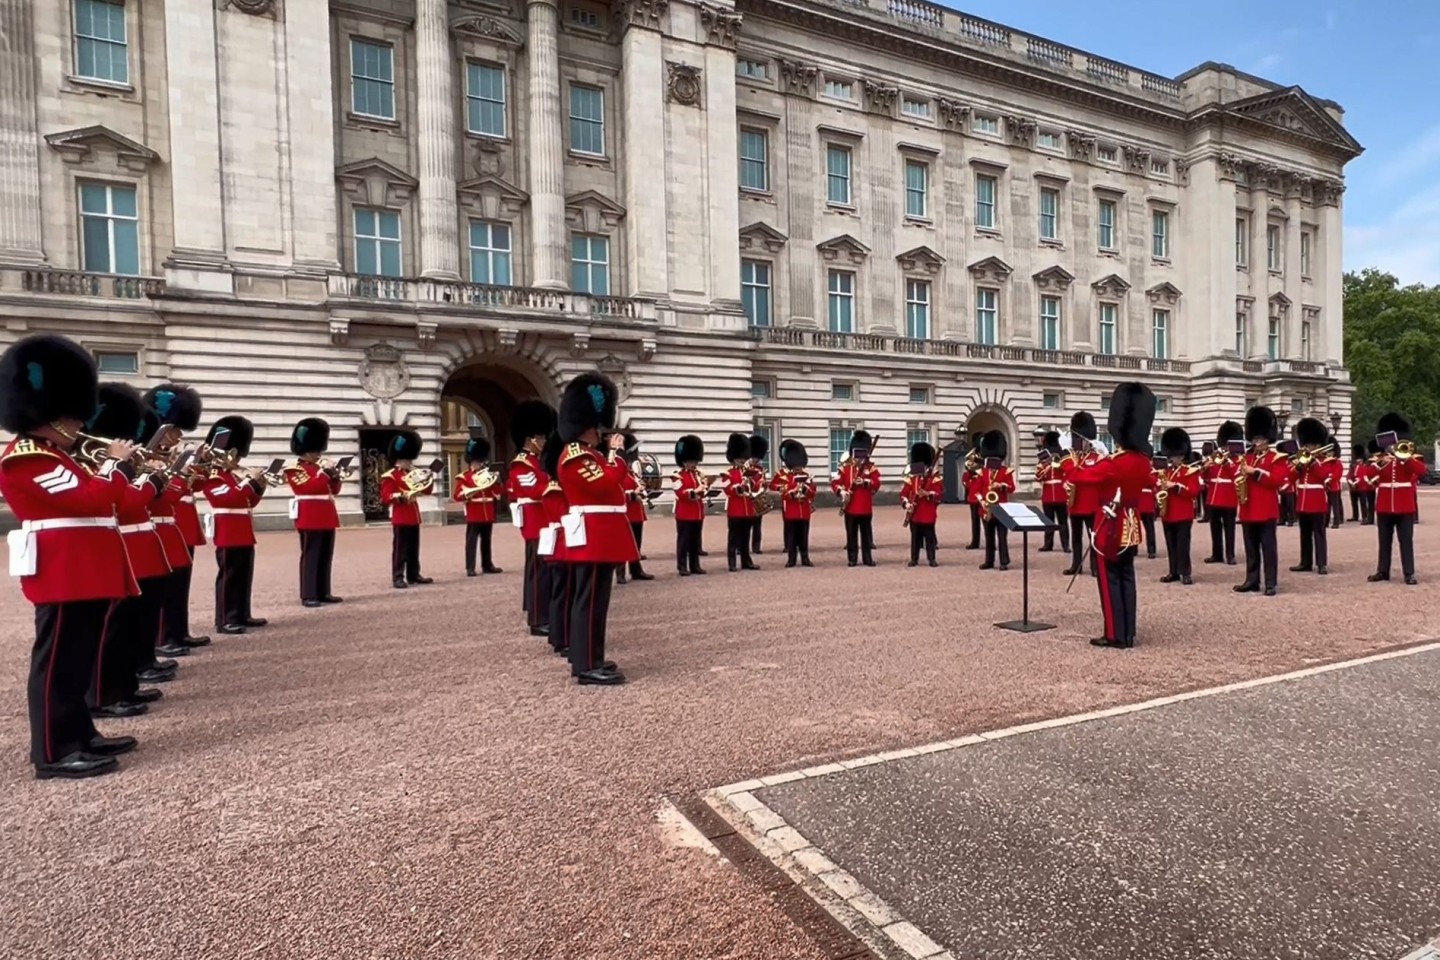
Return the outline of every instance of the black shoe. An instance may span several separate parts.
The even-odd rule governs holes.
[[[1264,595],[1267,597],[1273,597],[1277,595],[1277,588],[1273,586],[1269,586],[1264,589]]]
[[[1010,568],[1009,564],[1005,563],[999,564],[998,571],[1003,572],[1008,571]]]
[[[1296,565],[1289,568],[1289,572],[1312,572],[1312,567],[1307,565]]]
[[[742,564],[742,570],[757,571],[761,569],[760,567],[752,562],[753,563],[746,563]]]
[[[601,663],[600,669],[607,672],[618,672],[618,666],[615,661],[606,660]]]
[[[1183,586],[1189,586],[1194,584],[1192,577],[1188,576],[1182,576],[1180,581]]]
[[[205,646],[211,644],[211,638],[205,635],[199,636],[188,636],[181,638],[176,642],[187,647],[193,648]]]
[[[1124,646],[1121,641],[1113,640],[1103,637],[1093,638],[1089,641],[1090,645],[1099,647],[1120,648]]]
[[[466,577],[475,577],[478,575],[476,570],[472,569],[468,569],[466,572]]]
[[[852,568],[857,566],[857,560],[848,560],[847,562],[848,566]]]
[[[863,565],[869,567],[876,567],[876,561],[867,558],[862,561]]]
[[[1414,574],[1405,576],[1404,583],[1409,586],[1413,586],[1418,585],[1418,579]]]
[[[540,627],[530,627],[529,631],[532,636],[542,637],[546,637],[550,636],[550,631],[548,627]]]
[[[105,757],[113,757],[130,752],[136,748],[138,741],[133,737],[126,736],[116,737],[108,737],[96,735],[86,746],[85,752],[93,755]]]
[[[1067,576],[1075,576],[1079,571],[1078,567],[1073,566],[1065,568],[1062,572],[1062,575]]]
[[[1225,559],[1226,565],[1230,565],[1232,566],[1237,565],[1236,559],[1232,557]]]
[[[934,559],[930,559],[927,561],[929,566],[933,568],[938,566],[938,561]]]
[[[728,572],[733,573],[738,572],[738,566],[732,563],[728,565]]]
[[[1259,592],[1260,588],[1258,584],[1243,583],[1233,587],[1233,592],[1240,593]]]
[[[321,602],[327,604],[337,604],[343,602],[343,598],[331,595],[326,596],[321,598]]]
[[[1210,557],[1203,558],[1202,562],[1206,564],[1211,564],[1224,562],[1223,558],[1212,556]]]
[[[793,568],[797,566],[797,561],[792,559],[788,559],[785,564],[785,568]]]
[[[631,579],[635,581],[651,581],[655,579],[654,575],[653,575],[643,571],[632,575]]]
[[[625,682],[625,676],[617,670],[609,671],[602,669],[596,669],[577,674],[576,679],[579,685],[619,685]]]
[[[503,573],[503,569],[493,566],[482,567],[482,572],[485,574],[498,574]]]
[[[426,585],[431,584],[435,581],[431,578],[420,576],[418,576],[414,579],[409,581],[410,584],[415,585]]]
[[[569,646],[552,646],[552,652],[559,656],[564,656],[568,657],[569,651]]]
[[[913,559],[906,562],[906,567],[915,567],[918,565],[918,561]]]
[[[615,583],[619,584],[625,584],[629,582],[627,576],[623,573],[617,575]]]
[[[693,575],[706,575],[707,571],[703,568],[695,567],[689,572]]]
[[[121,701],[90,709],[90,716],[95,719],[120,719],[138,716],[147,713],[149,708],[147,703],[132,701]]]
[[[1316,568],[1316,573],[1319,575],[1328,575],[1328,567],[1324,565],[1321,565]]]
[[[691,575],[691,571],[685,569],[681,569],[677,571],[679,576],[683,577],[687,577]]]
[[[703,549],[698,552],[698,556],[705,557],[709,556],[709,552]]]
[[[1177,581],[1179,577],[1173,574],[1167,574],[1158,579],[1160,583],[1172,583]]]
[[[978,566],[978,569],[985,570],[994,569],[995,564],[991,562],[984,562]]]
[[[52,763],[35,764],[35,778],[41,780],[58,778],[65,779],[80,779],[101,775],[115,771],[120,767],[114,756],[99,756],[78,751]]]
[[[408,588],[408,583],[402,578],[393,580],[393,589],[404,589]]]
[[[757,547],[752,547],[751,552],[752,555],[762,555],[763,551]]]
[[[246,628],[242,625],[238,623],[229,623],[217,628],[216,632],[223,635],[242,635],[246,632]]]
[[[137,673],[137,680],[141,683],[167,683],[173,681],[176,677],[175,671],[148,670],[144,670]]]
[[[302,600],[302,606],[308,608],[316,608],[322,606],[323,601],[319,600]]]
[[[1037,553],[1045,553],[1054,552],[1054,547],[1045,547],[1041,546],[1043,547],[1038,548]]]
[[[1382,574],[1377,572],[1368,576],[1367,579],[1368,582],[1387,582],[1390,578],[1388,574]]]
[[[146,704],[163,699],[163,692],[157,689],[151,688],[141,688],[130,695],[129,700],[138,703]]]
[[[801,559],[801,567],[813,567],[814,565],[808,557],[806,557]]]
[[[157,653],[167,657],[179,657],[188,656],[190,652],[189,648],[177,643],[167,642],[159,645],[155,648]]]
[[[254,628],[263,627],[268,624],[268,619],[264,618],[246,617],[239,622],[244,626],[248,628]]]
[[[979,550],[981,547],[977,544],[970,544],[965,547],[966,550]]]
[[[1147,553],[1147,560],[1153,560],[1157,559],[1158,554],[1154,553]]]

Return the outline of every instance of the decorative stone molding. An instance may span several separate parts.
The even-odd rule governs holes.
[[[1188,186],[1190,181],[1189,175],[1190,163],[1187,161],[1179,159],[1174,159],[1173,164],[1175,175],[1176,183],[1183,186]]]
[[[519,334],[518,329],[511,327],[501,327],[496,332],[496,342],[501,353],[512,354],[517,351]]]
[[[95,150],[96,146],[106,148],[114,153],[117,167],[133,173],[145,173],[153,163],[160,159],[158,153],[145,145],[122,135],[103,125],[95,125],[87,127],[58,132],[45,135],[46,143],[60,155],[66,164],[89,164],[95,162]]]
[[[942,98],[937,100],[937,111],[940,122],[944,128],[952,131],[961,132],[967,131],[973,109],[967,104],[957,101]]]
[[[616,386],[618,402],[623,404],[631,395],[633,384],[628,361],[611,353],[607,353],[596,362],[597,371],[609,378]]]
[[[524,40],[519,33],[501,21],[491,17],[477,14],[458,17],[450,22],[451,35],[472,37],[497,43],[505,46],[518,47],[523,46]]]
[[[700,18],[702,26],[706,31],[710,42],[734,50],[742,25],[742,17],[737,13],[707,4],[700,4]]]
[[[1283,316],[1287,314],[1293,302],[1282,292],[1277,292],[1270,297],[1268,301],[1270,316]]]
[[[657,348],[657,340],[653,337],[644,337],[639,342],[637,349],[637,357],[642,361],[650,361],[655,355]]]
[[[591,337],[590,331],[577,331],[572,333],[569,348],[571,355],[577,358],[583,357],[589,348]]]
[[[1345,190],[1345,183],[1341,180],[1329,179],[1317,179],[1314,191],[1315,202],[1323,205],[1332,206],[1338,205]]]
[[[351,320],[344,318],[332,318],[329,322],[329,337],[332,345],[342,346],[348,344]]]
[[[1344,191],[1344,180],[1326,177],[1317,177],[1305,172],[1284,168],[1270,161],[1256,160],[1227,152],[1215,154],[1218,178],[1247,185],[1251,190],[1263,190],[1276,195],[1322,205],[1336,205]]]
[[[758,252],[777,253],[784,247],[788,240],[787,236],[764,222],[757,222],[741,228],[739,232],[740,247],[742,252]]]
[[[613,11],[622,24],[649,29],[660,30],[670,0],[615,0]]]
[[[1006,279],[1013,273],[1013,268],[999,257],[991,256],[969,265],[967,269],[974,279],[981,282],[990,282],[997,283]]]
[[[276,0],[220,0],[219,9],[223,10],[233,8],[243,13],[258,16],[273,16],[278,13]]]
[[[1005,129],[1011,143],[1018,146],[1029,148],[1033,146],[1038,124],[1033,120],[1007,114],[1004,118]]]
[[[408,202],[417,187],[417,180],[405,172],[378,158],[373,157],[341,166],[336,171],[336,178],[343,192],[355,203],[371,206],[398,206]]]
[[[1127,167],[1131,172],[1144,175],[1149,173],[1152,154],[1150,150],[1144,148],[1132,146],[1124,146],[1123,153]]]
[[[1066,137],[1072,158],[1088,162],[1094,159],[1097,139],[1094,135],[1076,130],[1069,130]]]
[[[847,261],[851,264],[857,265],[863,263],[871,250],[851,235],[845,234],[819,243],[816,248],[827,262]]]
[[[922,271],[933,276],[938,274],[945,262],[945,258],[929,247],[923,245],[900,254],[896,258],[903,271],[908,273]]]
[[[1224,180],[1237,181],[1244,173],[1244,169],[1247,161],[1240,156],[1227,152],[1221,152],[1216,155],[1217,175],[1219,179]]]
[[[392,399],[403,393],[410,385],[410,374],[401,351],[391,344],[381,341],[366,347],[363,358],[357,370],[357,377],[362,388],[368,396],[382,400]]]
[[[1072,274],[1059,265],[1055,265],[1033,274],[1032,278],[1040,290],[1063,290],[1068,289],[1075,279]]]
[[[483,176],[462,182],[457,185],[457,194],[461,205],[477,214],[481,219],[511,221],[516,220],[529,200],[528,194],[499,177]]]
[[[566,221],[572,227],[586,233],[601,233],[613,229],[624,219],[625,209],[614,201],[592,189],[568,196],[565,201]]]
[[[1179,301],[1182,295],[1180,290],[1167,281],[1155,286],[1146,291],[1147,296],[1151,303],[1173,306]]]
[[[1131,284],[1114,273],[1092,283],[1092,288],[1101,299],[1122,299],[1131,288]]]
[[[899,88],[885,85],[866,79],[861,79],[862,89],[865,100],[871,111],[888,115],[893,113],[895,102],[899,95]]]
[[[667,61],[667,97],[670,101],[686,106],[701,106],[701,68],[676,61]]]
[[[419,346],[423,349],[429,349],[434,345],[438,330],[438,323],[430,321],[416,321],[416,335]]]
[[[819,70],[817,65],[784,58],[777,58],[781,78],[785,92],[813,97]]]

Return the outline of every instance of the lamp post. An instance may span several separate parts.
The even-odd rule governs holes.
[[[1337,412],[1332,412],[1328,418],[1331,426],[1332,434],[1338,437],[1341,424],[1341,415]]]

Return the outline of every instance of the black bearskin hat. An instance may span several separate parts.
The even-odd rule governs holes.
[[[1227,420],[1219,427],[1216,437],[1216,447],[1224,447],[1229,441],[1245,439],[1245,430],[1240,424],[1232,420]]]
[[[557,473],[560,457],[566,445],[562,440],[558,432],[552,431],[545,439],[540,456],[541,469],[554,481]]]
[[[689,463],[698,463],[702,461],[704,456],[704,448],[703,441],[696,435],[685,435],[678,438],[675,445],[675,464],[682,467]]]
[[[323,452],[328,446],[330,428],[328,422],[320,418],[305,418],[298,422],[291,433],[290,448],[292,453],[298,455]]]
[[[1161,453],[1166,458],[1179,458],[1183,461],[1189,461],[1192,453],[1192,445],[1188,432],[1181,428],[1173,427],[1163,431],[1160,439]]]
[[[526,441],[532,437],[544,437],[555,430],[556,418],[555,411],[546,403],[536,400],[528,400],[518,404],[512,416],[511,425],[511,438],[516,451],[523,449]]]
[[[465,450],[465,458],[467,463],[474,462],[488,462],[491,455],[492,449],[490,441],[483,437],[474,437],[468,441]]]
[[[557,431],[564,443],[576,442],[582,434],[591,429],[608,430],[615,426],[618,403],[618,389],[609,378],[597,372],[580,374],[572,379],[563,392],[557,418]]]
[[[979,444],[980,457],[1006,459],[1008,455],[1008,442],[1004,433],[999,430],[991,430],[981,436]]]
[[[779,454],[782,464],[786,467],[793,470],[800,470],[808,466],[808,454],[803,444],[793,439],[786,439],[781,442],[779,449]]]
[[[1326,443],[1328,435],[1328,428],[1320,421],[1313,418],[1305,417],[1297,421],[1294,430],[1294,437],[1301,446],[1322,446]]]
[[[748,459],[751,454],[751,441],[747,435],[739,433],[731,433],[727,441],[726,452],[725,456],[727,461],[731,462]]]
[[[1401,414],[1397,412],[1388,412],[1379,419],[1376,431],[1377,435],[1393,431],[1397,436],[1398,440],[1412,440],[1411,423]]]
[[[927,467],[934,466],[936,452],[933,446],[927,442],[916,442],[910,447],[909,460],[911,464],[922,464]]]
[[[769,441],[765,436],[758,434],[754,434],[749,438],[750,450],[750,455],[753,459],[760,460],[764,460],[769,452]]]
[[[1367,444],[1367,449],[1369,454],[1377,454],[1382,452],[1375,438],[1372,437]]]
[[[1082,411],[1072,415],[1070,423],[1070,430],[1072,434],[1076,434],[1090,441],[1095,441],[1098,437],[1097,424],[1092,414]]]
[[[1118,384],[1113,393],[1107,419],[1107,431],[1115,444],[1129,451],[1139,452],[1149,456],[1153,454],[1151,435],[1156,409],[1155,396],[1149,388],[1137,381]]]
[[[1206,457],[1212,456],[1216,452],[1217,446],[1216,442],[1208,440],[1203,442],[1201,450],[1202,455]]]
[[[162,424],[177,426],[181,431],[190,432],[197,428],[200,421],[202,410],[202,402],[198,393],[193,388],[171,383],[165,383],[149,389],[144,396],[145,403],[155,410]]]
[[[0,357],[0,426],[11,433],[20,433],[62,419],[88,420],[96,411],[98,386],[98,374],[94,358],[75,341],[55,335],[33,335],[14,342]]]
[[[392,438],[387,448],[387,459],[392,465],[400,460],[414,461],[419,455],[423,444],[420,435],[413,431],[403,431]]]
[[[858,450],[863,450],[867,455],[873,450],[873,440],[870,434],[863,430],[856,430],[852,435],[849,446],[852,455]]]
[[[218,432],[222,430],[229,430],[226,450],[234,450],[237,457],[244,457],[248,455],[253,442],[254,432],[253,422],[243,416],[233,415],[219,418],[209,429],[205,442],[208,445],[213,443]]]
[[[1062,452],[1060,432],[1051,430],[1044,433],[1041,445],[1043,449],[1049,451],[1052,455],[1059,456]]]
[[[628,462],[632,463],[638,460],[640,454],[639,447],[640,442],[638,436],[626,428],[622,433],[623,442],[623,446],[620,452],[623,458]]]
[[[127,384],[110,382],[101,385],[98,389],[98,400],[94,413],[85,426],[86,432],[100,437],[134,441],[138,438],[147,408],[138,390]]]
[[[1366,448],[1364,444],[1357,443],[1352,445],[1352,458],[1357,460],[1364,459],[1366,455]]]
[[[1273,443],[1279,439],[1277,420],[1274,413],[1269,407],[1257,405],[1246,412],[1244,430],[1245,439],[1252,442],[1259,439],[1266,439]]]
[[[152,408],[146,407],[142,412],[142,420],[138,429],[137,438],[140,443],[149,446],[162,426],[159,416]]]

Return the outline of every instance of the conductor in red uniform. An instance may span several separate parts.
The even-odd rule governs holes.
[[[1284,457],[1270,447],[1278,438],[1278,426],[1275,415],[1268,407],[1256,406],[1247,411],[1245,419],[1245,436],[1251,447],[1238,462],[1236,479],[1239,520],[1243,529],[1246,560],[1246,580],[1233,588],[1237,593],[1258,592],[1261,588],[1261,577],[1263,568],[1265,596],[1275,596],[1277,592],[1278,564],[1276,529],[1280,514],[1280,491],[1291,480],[1291,473]]]
[[[1076,473],[1099,462],[1101,454],[1092,446],[1098,438],[1098,429],[1093,415],[1085,411],[1080,411],[1072,415],[1070,426],[1072,449],[1061,465],[1061,475],[1067,486],[1072,563],[1063,573],[1071,577],[1080,570],[1089,536],[1095,525],[1099,505],[1096,487],[1092,484],[1075,484],[1073,478]],[[1092,551],[1090,563],[1090,574],[1097,575],[1098,567]]]
[[[546,438],[555,428],[555,411],[541,401],[527,401],[518,405],[512,417],[511,436],[517,453],[510,466],[506,481],[506,489],[513,525],[521,531],[525,549],[522,604],[532,636],[547,636],[551,590],[550,570],[538,556],[538,539],[546,521],[539,501],[551,478],[541,469],[540,456]]]
[[[817,488],[812,476],[808,472],[808,452],[798,440],[786,439],[781,442],[779,451],[782,467],[772,478],[770,487],[779,494],[784,525],[784,539],[787,569],[795,567],[798,561],[804,568],[813,566],[809,556],[809,531]]]
[[[504,493],[503,483],[498,474],[488,468],[491,451],[490,441],[482,437],[474,437],[468,441],[465,451],[465,459],[469,467],[456,478],[452,495],[454,500],[464,504],[466,525],[465,566],[467,576],[477,576],[476,559],[478,543],[480,559],[480,571],[488,575],[504,572],[493,563],[492,554],[493,527],[496,520],[496,505]]]
[[[320,455],[327,449],[330,431],[328,422],[318,417],[299,420],[292,432],[290,448],[300,461],[285,471],[285,478],[293,494],[289,513],[300,538],[300,593],[303,607],[312,608],[326,604],[343,602],[330,589],[336,531],[339,525],[338,513],[334,500],[342,488],[342,480],[337,470],[321,463]]]
[[[81,428],[97,409],[98,376],[92,356],[72,340],[38,334],[14,342],[0,357],[0,428],[16,435],[0,454],[0,494],[22,526],[10,535],[10,573],[19,578],[22,594],[35,606],[35,631],[27,690],[32,761],[37,779],[90,777],[117,769],[116,755],[134,749],[135,739],[100,737],[93,724],[87,702],[105,617],[112,603],[136,592],[114,511],[129,485],[134,444],[122,439],[108,445],[94,473],[71,457]]]
[[[420,575],[420,554],[421,514],[419,498],[433,493],[434,477],[426,470],[415,470],[415,462],[423,447],[422,439],[414,431],[403,431],[392,438],[387,449],[387,458],[392,468],[381,477],[380,493],[382,503],[389,507],[392,527],[392,585],[398,589],[433,583],[433,579]]]
[[[1106,426],[1116,448],[1110,456],[1074,473],[1071,482],[1094,491],[1097,504],[1093,550],[1099,569],[1097,577],[1104,623],[1104,636],[1091,640],[1092,645],[1121,648],[1134,647],[1138,622],[1138,605],[1134,561],[1143,538],[1138,510],[1143,490],[1152,483],[1151,448],[1149,440],[1155,412],[1155,395],[1142,384],[1129,381],[1114,388]]]
[[[841,498],[846,532],[846,553],[849,567],[856,566],[858,554],[866,566],[874,567],[873,498],[881,485],[881,473],[871,460],[873,441],[869,432],[858,430],[852,434],[850,445],[850,457],[842,463],[831,481],[832,491]]]
[[[1328,549],[1327,534],[1330,514],[1331,460],[1327,460],[1322,450],[1328,439],[1328,430],[1319,420],[1306,417],[1298,420],[1293,433],[1301,451],[1293,464],[1295,500],[1295,509],[1298,516],[1300,540],[1300,562],[1289,568],[1291,572],[1315,572],[1320,575],[1328,574]]]
[[[1371,582],[1390,580],[1392,547],[1392,537],[1398,538],[1403,576],[1407,585],[1417,585],[1414,559],[1413,532],[1418,505],[1418,481],[1426,474],[1426,466],[1422,457],[1414,452],[1410,422],[1401,415],[1393,412],[1382,416],[1378,424],[1375,442],[1381,449],[1373,467],[1375,476],[1374,509],[1376,520],[1379,549],[1376,572],[1367,578]]]
[[[746,434],[732,433],[727,440],[726,458],[730,463],[729,469],[721,476],[720,486],[726,496],[727,534],[727,561],[729,572],[733,573],[738,569],[759,570],[750,553],[752,525],[757,516],[755,495],[759,491],[753,487],[753,477],[747,469],[747,462],[751,455],[750,439]]]
[[[202,475],[175,477],[173,504],[169,512],[174,529],[169,532],[183,545],[188,561],[175,565],[167,584],[163,603],[161,643],[173,652],[210,644],[209,636],[192,636],[189,625],[189,608],[195,548],[206,543],[195,503],[195,494],[204,479]],[[197,429],[202,413],[202,399],[192,387],[165,382],[145,392],[144,403],[157,414],[163,432],[154,447],[167,452],[181,443],[185,434]]]
[[[1226,420],[1217,431],[1214,460],[1206,462],[1204,477],[1207,498],[1205,504],[1210,529],[1212,549],[1204,563],[1216,563],[1235,564],[1235,535],[1238,510],[1237,494],[1235,481],[1238,475],[1238,458],[1229,453],[1229,442],[1244,439],[1244,429],[1238,422]]]
[[[906,566],[913,567],[918,565],[920,552],[923,545],[929,566],[936,567],[938,509],[943,490],[943,482],[935,470],[936,452],[931,443],[917,442],[910,447],[910,470],[902,484],[900,499],[905,509],[910,535],[910,556]]]
[[[210,506],[209,520],[217,564],[215,591],[215,624],[218,633],[229,635],[244,634],[247,629],[264,626],[267,620],[253,616],[251,607],[256,539],[253,522],[253,511],[270,487],[260,469],[242,470],[239,463],[249,453],[254,434],[253,422],[243,416],[226,416],[218,419],[209,430],[205,443],[212,444],[220,431],[228,431],[226,450],[234,452],[234,463],[216,471],[202,484],[201,491]]]
[[[683,435],[676,441],[674,457],[678,470],[671,478],[674,495],[674,517],[676,524],[676,555],[677,569],[680,576],[699,575],[707,573],[700,565],[702,530],[709,487],[698,466],[705,456],[702,439],[694,435]]]
[[[1186,586],[1192,585],[1191,536],[1200,494],[1200,475],[1203,461],[1191,462],[1195,459],[1189,434],[1181,428],[1169,428],[1161,434],[1161,453],[1166,462],[1157,479],[1157,500],[1163,499],[1164,506],[1159,511],[1167,551],[1168,573],[1159,579],[1164,583],[1179,582]]]
[[[1043,512],[1056,526],[1045,531],[1043,544],[1038,552],[1053,552],[1057,529],[1062,552],[1071,553],[1069,522],[1068,497],[1061,471],[1061,466],[1064,456],[1058,431],[1046,431],[1042,437],[1036,470],[1036,481],[1041,485],[1041,499]]]
[[[561,399],[557,429],[566,446],[560,457],[557,478],[570,507],[563,524],[566,556],[573,569],[573,592],[569,630],[571,672],[580,684],[612,685],[625,682],[624,674],[605,659],[606,629],[615,568],[638,558],[638,550],[626,516],[626,497],[619,473],[626,468],[623,461],[615,462],[599,448],[601,434],[614,427],[619,393],[612,381],[597,372],[578,376],[568,384]]]

